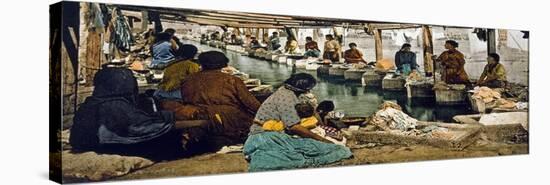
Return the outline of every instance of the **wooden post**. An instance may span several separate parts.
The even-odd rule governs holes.
[[[491,53],[496,53],[496,33],[495,29],[487,29],[487,50],[488,54]]]
[[[160,21],[160,16],[159,12],[152,11],[154,12],[150,12],[149,11],[148,16],[150,16],[154,24],[154,27],[155,33],[159,33],[163,31],[164,30],[162,24],[161,19]]]
[[[382,59],[383,57],[382,37],[382,30],[378,29],[377,28],[374,32],[375,45],[376,59],[378,61]]]
[[[256,28],[255,31],[255,36],[257,40],[260,40],[260,36],[259,38],[260,33],[260,29],[258,28]]]
[[[80,4],[77,2],[64,2],[64,5],[62,14],[63,20],[61,24],[61,31],[60,35],[61,39],[61,58],[62,76],[61,80],[63,85],[62,87],[63,95],[63,115],[70,114],[76,112],[78,93],[78,82],[79,54],[80,16]]]
[[[345,27],[343,30],[342,37],[341,35],[342,39],[342,45],[343,45],[347,42],[346,41],[345,35],[347,35],[347,30]],[[341,46],[343,47],[345,46]]]
[[[434,65],[432,58],[433,54],[433,41],[432,32],[431,28],[427,25],[423,25],[422,27],[423,33],[422,37],[423,47],[424,67],[425,75],[428,77],[433,75],[434,69],[433,67]]]
[[[132,17],[128,17],[127,22],[128,20],[128,24],[130,28],[130,30],[133,30],[134,26],[134,18]]]
[[[78,57],[79,55],[78,62],[77,74],[76,76],[77,82],[79,77],[81,77],[85,80],[87,80],[87,72],[86,65],[87,59],[86,61],[87,42],[90,28],[88,26],[92,20],[88,19],[90,15],[90,8],[91,10],[90,4],[92,3],[84,2],[80,2],[80,6],[79,13],[80,11],[79,24],[80,24],[79,29],[79,35],[76,35],[79,37],[78,50]]]
[[[79,30],[80,34],[74,37],[79,37],[78,50],[78,70],[76,78],[81,78],[85,80],[84,86],[91,86],[96,72],[98,71],[101,65],[102,57],[102,38],[103,29],[92,26],[91,22],[94,21],[89,19],[91,8],[90,6],[95,6],[91,3],[86,3],[82,2],[80,5],[80,15],[79,19],[80,23]]]
[[[264,43],[268,43],[268,40],[269,34],[267,34],[267,30],[266,32],[265,28],[262,28],[262,40]]]
[[[141,31],[144,32],[148,30],[148,25],[149,21],[148,18],[149,20],[148,12],[144,10],[140,13],[142,13],[142,20]]]
[[[240,28],[234,28],[234,32],[237,37],[241,35],[241,33]]]

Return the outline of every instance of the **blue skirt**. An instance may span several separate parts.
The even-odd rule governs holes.
[[[339,161],[351,157],[352,153],[349,148],[340,145],[325,143],[313,139],[305,138],[294,138],[285,133],[277,132],[265,132],[249,136],[245,143],[243,153],[249,160],[249,172],[298,168],[315,167]]]

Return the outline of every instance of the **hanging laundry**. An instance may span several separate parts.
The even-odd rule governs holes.
[[[129,24],[128,24],[127,20],[122,14],[120,10],[115,8],[112,13],[113,19],[111,23],[113,24],[114,32],[111,37],[111,42],[120,50],[125,52],[130,51],[131,46],[134,41],[133,37],[131,33]]]
[[[96,30],[103,31],[105,27],[104,18],[103,14],[100,7],[98,3],[90,3],[90,8],[88,20],[92,20],[88,23],[91,24],[87,26],[90,28],[95,28]]]

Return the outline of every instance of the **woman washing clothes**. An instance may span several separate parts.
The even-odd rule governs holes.
[[[434,56],[435,61],[440,63],[442,67],[442,79],[445,83],[450,84],[462,84],[469,85],[469,78],[464,68],[465,63],[465,59],[463,54],[459,51],[457,49],[459,45],[456,41],[452,40],[447,40],[444,46],[447,50],[441,53],[439,57]]]
[[[173,36],[166,32],[161,32],[156,35],[154,44],[153,44],[150,49],[152,57],[151,65],[150,63],[149,68],[154,69],[163,69],[171,62],[176,58],[175,53],[178,47],[175,43],[171,41]]]
[[[486,86],[492,88],[502,88],[506,87],[507,80],[506,75],[506,71],[504,67],[505,66],[500,63],[500,56],[496,53],[490,53],[487,59],[487,63],[481,75],[476,84],[479,86]]]
[[[301,119],[295,107],[297,104],[301,103],[298,97],[302,94],[307,93],[316,85],[316,81],[314,77],[305,73],[293,74],[276,92],[266,99],[257,112],[255,118],[254,123],[250,128],[250,132],[244,146],[244,154],[249,160],[249,171],[261,171],[313,167],[327,164],[335,162],[351,157],[352,154],[348,147],[334,144],[328,140],[312,132],[301,125]],[[282,123],[279,129],[270,129],[266,130],[264,124],[274,124],[267,121],[273,121]],[[294,134],[299,137],[293,137],[288,134]],[[271,127],[277,127],[276,124]]]
[[[416,60],[416,55],[415,53],[411,51],[411,44],[407,43],[404,43],[401,48],[395,55],[395,63],[397,68],[397,72],[401,74],[406,77],[412,72],[416,72],[418,66]]]

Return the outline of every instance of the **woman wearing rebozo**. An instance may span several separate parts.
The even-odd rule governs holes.
[[[293,74],[284,84],[261,105],[255,117],[255,124],[251,125],[249,136],[245,143],[243,152],[249,163],[249,172],[298,168],[315,167],[339,161],[348,158],[352,156],[350,149],[344,146],[334,144],[322,137],[301,126],[300,119],[295,108],[296,104],[300,103],[299,96],[310,91],[316,85],[316,81],[314,77],[305,73]],[[274,120],[283,124],[277,129],[266,129],[265,125]],[[288,134],[298,135],[294,137]]]

